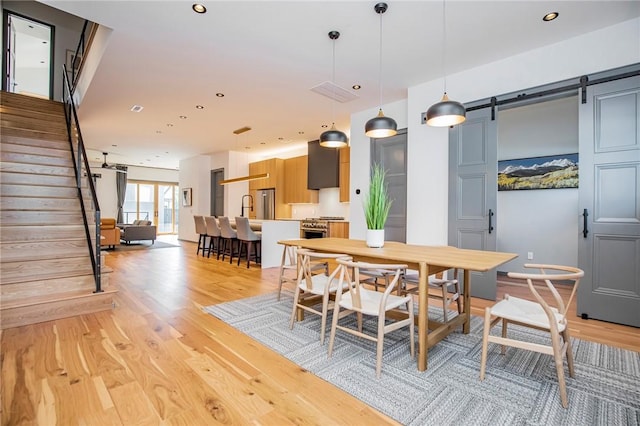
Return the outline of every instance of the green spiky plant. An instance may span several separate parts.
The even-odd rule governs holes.
[[[367,229],[380,230],[384,228],[392,203],[387,191],[387,186],[385,182],[386,172],[381,165],[376,163],[371,167],[371,177],[368,194],[364,198],[363,203],[364,211],[367,225]]]

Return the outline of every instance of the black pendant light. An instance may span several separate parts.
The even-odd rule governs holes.
[[[427,125],[437,127],[447,127],[459,124],[466,120],[466,108],[460,103],[449,99],[446,90],[446,39],[446,19],[445,0],[443,0],[443,58],[444,84],[444,94],[441,101],[428,108],[427,113]]]
[[[348,138],[344,132],[340,131],[335,128],[335,122],[333,121],[331,129],[322,133],[319,139],[319,144],[324,147],[331,148],[341,148],[347,146],[348,142]],[[335,41],[339,38],[340,34],[338,31],[330,31],[328,34],[329,38],[333,41],[333,60],[332,79],[333,87],[335,87]],[[334,104],[335,100],[332,100],[332,118],[334,121]]]
[[[382,2],[375,5],[374,8],[375,12],[380,15],[380,23],[379,64],[379,100],[380,108],[377,116],[367,121],[365,128],[365,135],[372,138],[382,138],[392,136],[397,134],[397,124],[394,119],[385,116],[382,110],[382,27],[382,16],[386,11],[388,7],[387,3]]]

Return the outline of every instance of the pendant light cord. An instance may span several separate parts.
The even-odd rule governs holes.
[[[378,12],[380,16],[379,33],[380,40],[379,41],[379,108],[382,109],[382,49],[383,33],[382,16],[384,12]]]
[[[443,0],[443,11],[442,15],[443,29],[443,43],[442,60],[443,64],[444,84],[444,92],[446,95],[447,89],[447,80],[446,57],[447,36],[446,25],[446,0]]]
[[[333,60],[332,77],[332,81],[333,85],[332,88],[333,94],[333,98],[331,102],[331,107],[332,123],[334,126],[335,122],[335,69],[335,50],[336,40],[335,38],[332,40],[333,44]]]

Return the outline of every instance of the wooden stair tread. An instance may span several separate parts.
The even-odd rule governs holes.
[[[0,307],[0,311],[9,309],[13,309],[21,307],[65,300],[91,297],[99,293],[95,293],[83,291],[72,291],[57,294],[55,297],[47,296],[42,297],[40,296],[35,296],[28,299],[9,301],[4,301]],[[100,294],[114,294],[118,292],[117,288],[104,289]]]

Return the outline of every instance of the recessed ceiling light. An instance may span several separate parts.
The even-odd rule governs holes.
[[[282,141],[284,138],[282,137],[278,137],[278,140]]]
[[[299,135],[303,135],[304,133],[304,131],[299,131],[298,133]]]
[[[206,108],[202,105],[196,105],[196,109],[203,109]]]
[[[192,5],[192,8],[196,13],[203,14],[207,11],[205,6],[201,4],[197,3]]]
[[[326,124],[321,125],[322,128],[328,128],[328,125]]]
[[[130,110],[133,112],[140,112],[142,111],[144,107],[140,105],[133,105]]]
[[[352,87],[352,89],[357,90],[359,90],[361,87],[362,86],[358,84],[354,84]]]
[[[260,142],[261,145],[266,145],[266,142]]]
[[[163,132],[160,130],[156,130],[157,135],[158,134],[161,134]]]
[[[172,127],[175,126],[171,123],[167,123],[166,127],[167,126],[168,127]]]
[[[216,96],[219,97],[223,97],[226,96],[222,93],[216,93]]]
[[[543,20],[543,21],[547,22],[551,21],[555,19],[559,16],[559,13],[557,12],[551,12],[547,14],[542,18]]]
[[[116,147],[119,145],[115,144],[112,144],[112,147]]]
[[[245,145],[245,150],[250,150],[251,148],[252,147],[246,146]]]
[[[182,119],[187,119],[187,116],[184,115],[180,115],[179,118]]]

